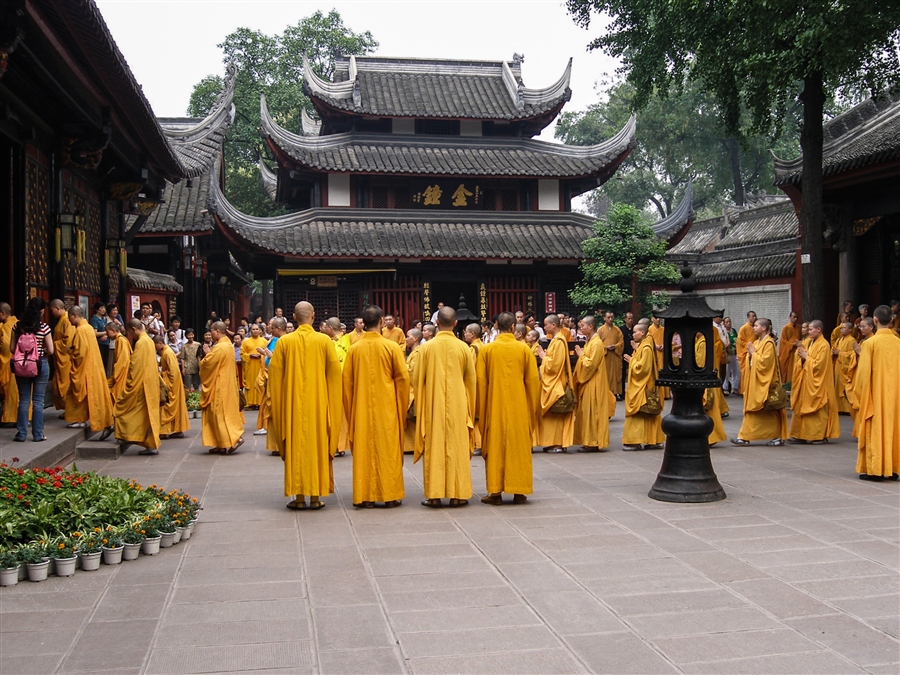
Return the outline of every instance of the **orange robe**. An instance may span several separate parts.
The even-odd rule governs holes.
[[[608,384],[611,392],[617,396],[623,394],[622,369],[624,346],[624,335],[616,325],[609,327],[604,324],[596,331],[605,347],[614,346],[614,350],[607,350],[605,361]]]
[[[160,408],[160,433],[166,435],[181,433],[190,429],[190,425],[186,405],[186,396],[179,366],[175,353],[167,346],[160,355],[160,374],[169,391],[169,402]]]
[[[557,333],[549,343],[540,369],[541,379],[540,413],[537,429],[537,444],[543,446],[561,446],[565,449],[574,443],[575,411],[562,414],[551,412],[551,408],[564,394],[567,385],[574,390],[574,384],[567,343],[563,334]]]
[[[703,400],[705,409],[711,396],[713,400],[711,409],[705,410],[705,414],[713,420],[713,430],[709,433],[708,441],[710,445],[728,439],[723,426],[720,400],[724,400],[724,394],[720,386],[705,389]],[[695,363],[703,365],[706,361],[706,354],[707,350],[705,336],[698,335],[695,341]],[[722,344],[715,329],[713,334],[714,346],[714,365],[717,369],[720,352],[719,348]]]
[[[160,397],[159,374],[155,346],[148,334],[142,334],[136,341],[130,356],[124,386],[113,408],[116,439],[127,443],[136,444],[148,449],[157,449],[160,445]]]
[[[114,360],[112,375],[108,379],[108,384],[110,389],[111,399],[113,407],[125,388],[132,352],[132,347],[129,341],[124,335],[118,334],[115,339]]]
[[[227,336],[222,336],[200,362],[200,372],[201,388],[200,407],[202,411],[202,441],[205,446],[222,449],[232,448],[243,435],[244,418],[240,408],[235,356],[233,344]]]
[[[661,324],[658,326],[651,324],[648,329],[648,334],[653,338],[656,349],[657,367],[658,371],[663,368],[664,351],[658,348],[664,346],[664,328]],[[669,387],[658,387],[658,394],[661,400],[670,398],[671,395]]]
[[[397,343],[400,347],[405,347],[405,334],[401,328],[396,326],[391,329],[383,328],[382,331],[382,336],[391,341]]]
[[[65,420],[70,423],[89,422],[91,431],[99,431],[113,425],[111,400],[104,366],[100,352],[95,330],[87,320],[83,319],[76,329],[69,350],[71,357],[71,382],[66,396],[65,407]]]
[[[53,375],[53,394],[55,407],[59,410],[65,409],[65,400],[71,381],[71,357],[69,350],[75,331],[66,313],[62,315],[53,330],[54,354],[55,371]]]
[[[857,416],[858,446],[857,473],[887,477],[900,472],[900,338],[889,328],[881,328],[862,344],[855,380],[855,393],[859,406]]]
[[[797,370],[799,376],[792,386],[791,397],[792,418],[791,423],[791,437],[809,441],[816,441],[828,438],[838,438],[840,434],[837,399],[834,384],[833,362],[830,344],[823,335],[810,344],[807,358]]]
[[[782,328],[778,346],[779,352],[779,362],[784,383],[790,382],[792,378],[794,360],[796,357],[796,348],[793,343],[801,338],[801,330],[800,326],[796,326],[789,323]]]
[[[654,339],[647,334],[633,353],[629,362],[628,382],[625,397],[625,422],[622,442],[626,445],[638,445],[642,444],[653,445],[662,443],[666,440],[661,427],[661,414],[655,415],[640,412],[639,408],[646,403],[648,390],[655,390],[658,373]]]
[[[12,372],[10,364],[12,356],[11,347],[12,330],[17,322],[16,316],[10,316],[4,324],[0,324],[0,388],[3,392],[4,402],[3,414],[0,423],[15,423],[17,419],[17,411],[19,399],[16,377]]]
[[[838,411],[853,415],[853,404],[855,400],[853,389],[852,370],[855,370],[857,356],[853,348],[856,342],[851,335],[841,337],[833,347],[840,352],[834,359],[834,382]]]
[[[753,328],[748,322],[739,329],[736,342],[736,353],[739,365],[740,373],[740,385],[738,393],[743,393],[747,390],[744,385],[745,379],[748,375],[749,371],[749,362],[750,360],[747,345],[755,341],[755,336]]]
[[[609,437],[610,397],[613,411],[615,406],[615,400],[608,388],[604,361],[605,353],[602,343],[595,334],[585,345],[582,355],[577,361],[573,376],[576,384],[576,392],[578,400],[575,417],[574,443],[588,447],[607,448],[610,442]]]
[[[744,440],[773,440],[777,438],[785,440],[788,436],[787,410],[766,410],[764,406],[771,386],[782,386],[779,375],[776,345],[771,336],[767,335],[755,342],[756,352],[749,359],[746,384],[742,381],[742,386],[744,393],[744,419],[737,438]]]

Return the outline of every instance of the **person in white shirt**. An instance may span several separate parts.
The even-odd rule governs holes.
[[[438,302],[437,306],[437,310],[432,315],[430,323],[437,327],[437,320],[439,311],[445,306],[443,302]]]

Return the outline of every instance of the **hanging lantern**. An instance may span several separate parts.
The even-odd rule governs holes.
[[[76,251],[76,215],[73,213],[64,213],[57,214],[57,261],[64,255],[67,257]]]

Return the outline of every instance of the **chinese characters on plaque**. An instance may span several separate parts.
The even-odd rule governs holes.
[[[483,192],[481,187],[473,182],[457,179],[453,180],[430,181],[426,183],[414,184],[412,188],[412,203],[414,208],[429,208],[453,210],[462,209],[481,209]]]

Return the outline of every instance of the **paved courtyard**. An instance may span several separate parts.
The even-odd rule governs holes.
[[[159,457],[138,457],[133,449],[116,461],[78,461],[79,467],[186,490],[202,498],[205,507],[193,538],[155,556],[74,576],[0,589],[0,673],[400,673],[900,673],[900,548],[900,483],[864,483],[853,473],[856,452],[845,416],[842,442],[821,446],[713,448],[713,462],[729,499],[715,504],[679,505],[652,501],[646,495],[660,466],[662,451],[622,452],[617,444],[605,454],[534,455],[535,493],[525,506],[489,507],[474,501],[466,508],[434,510],[422,507],[421,468],[406,457],[406,498],[401,509],[353,510],[350,456],[335,460],[336,493],[319,512],[295,512],[284,509],[282,462],[265,451],[263,438],[250,435],[255,413],[249,413],[245,446],[234,456],[208,456],[199,440],[199,419],[185,440],[165,441]],[[483,462],[478,456],[472,462],[475,489],[483,495]],[[735,436],[741,416],[736,411],[725,424]],[[611,437],[621,439],[621,403]],[[4,433],[3,457],[10,453]]]

